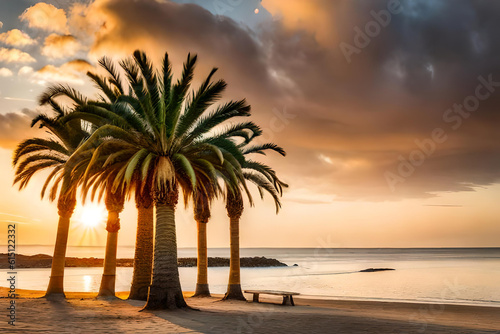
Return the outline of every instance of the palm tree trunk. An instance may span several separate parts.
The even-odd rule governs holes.
[[[119,216],[118,212],[111,211],[108,213],[107,230],[107,238],[104,262],[104,268],[99,291],[98,297],[106,297],[115,296],[116,269],[117,247],[118,231],[120,227],[119,224]]]
[[[197,280],[196,289],[195,293],[193,297],[210,297],[210,294],[208,282],[208,266],[207,243],[207,223],[203,222],[197,221],[198,237],[198,247],[197,270]]]
[[[106,228],[108,232],[107,237],[106,248],[104,262],[104,268],[99,291],[98,297],[115,297],[116,268],[117,246],[118,236],[118,232],[120,228],[120,224],[119,213],[123,210],[124,204],[124,196],[121,194],[114,193],[108,190],[105,200],[106,207],[108,211],[108,216]]]
[[[63,196],[59,198],[58,204],[59,218],[55,245],[51,268],[51,273],[47,290],[45,296],[47,298],[60,297],[64,298],[64,278],[65,260],[69,230],[70,220],[76,205],[76,198],[74,193],[66,197]]]
[[[156,222],[153,275],[147,302],[144,309],[174,309],[187,307],[182,292],[179,276],[177,257],[176,229],[175,224],[175,206],[178,196],[177,191],[173,191],[167,194],[160,194],[156,200]]]
[[[154,208],[152,204],[152,200],[148,200],[140,197],[136,197],[136,206],[138,210],[138,219],[135,250],[133,275],[131,289],[128,299],[141,300],[147,300],[149,286],[151,283],[152,265],[153,257],[153,248]]]
[[[241,290],[240,273],[240,257],[239,234],[239,220],[243,211],[243,201],[240,194],[234,194],[228,193],[226,207],[230,221],[230,264],[228,288],[223,300],[246,300]]]

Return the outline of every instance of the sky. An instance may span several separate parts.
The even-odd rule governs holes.
[[[320,0],[207,0],[55,0],[51,1],[9,0],[0,2],[0,218],[2,226],[0,244],[6,244],[8,221],[18,221],[18,243],[53,245],[57,226],[57,207],[39,196],[45,173],[35,176],[28,187],[20,192],[13,186],[12,150],[22,139],[47,135],[39,128],[30,128],[30,120],[40,112],[50,112],[37,106],[37,98],[51,83],[67,83],[91,97],[97,93],[84,74],[96,69],[97,60],[104,55],[120,60],[140,48],[157,61],[168,51],[177,74],[189,51],[199,56],[195,85],[214,67],[220,68],[216,75],[229,83],[224,100],[246,98],[252,106],[253,118],[264,130],[263,140],[275,142],[287,150],[286,158],[272,155],[258,158],[274,167],[289,187],[284,193],[282,210],[276,216],[271,197],[246,206],[241,222],[241,247],[500,247],[500,130],[500,44],[497,34],[500,29],[500,3],[486,0],[467,1],[413,0],[402,1]],[[94,229],[82,223],[90,209],[77,206],[68,243],[72,245],[105,245],[104,223]],[[229,247],[229,222],[222,202],[216,202],[208,228],[208,247]],[[179,206],[176,214],[179,247],[196,247],[196,228],[190,207]],[[134,245],[136,215],[134,202],[129,202],[122,215],[120,245]]]

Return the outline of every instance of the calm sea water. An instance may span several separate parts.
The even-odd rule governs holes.
[[[241,249],[241,256],[263,256],[275,258],[291,266],[272,268],[242,268],[242,288],[247,289],[270,289],[294,291],[317,298],[367,300],[410,301],[437,303],[450,303],[500,306],[500,248],[462,249],[333,249],[260,248]],[[102,268],[66,268],[65,286],[68,291],[98,291]],[[18,288],[44,290],[47,285],[51,269],[18,269]],[[228,276],[228,268],[209,268],[209,277],[210,289],[213,293],[225,293]],[[67,256],[88,257],[103,257],[104,247],[69,247]],[[180,268],[181,283],[184,291],[194,291],[196,282],[196,268]],[[132,275],[132,268],[117,268],[117,291],[125,291],[129,289]],[[18,248],[18,253],[30,255],[42,253],[51,255],[53,247],[43,246],[24,246]],[[393,271],[369,273],[361,273],[357,271],[373,267],[385,267],[397,269]],[[119,247],[118,257],[133,257],[134,247]],[[229,249],[209,249],[209,256],[229,257]],[[196,257],[196,249],[179,249],[179,257]],[[2,278],[0,285],[6,287],[6,281]]]

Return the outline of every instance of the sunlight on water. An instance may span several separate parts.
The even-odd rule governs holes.
[[[92,281],[92,277],[89,275],[84,275],[83,278],[83,291],[88,292],[88,291],[92,291],[91,283]]]
[[[442,303],[483,304],[500,306],[500,290],[497,285],[500,280],[500,249],[480,250],[354,250],[324,250],[320,252],[313,249],[242,249],[242,256],[260,256],[273,257],[288,264],[288,267],[261,268],[242,268],[242,289],[271,289],[296,291],[302,294],[332,299],[394,300]],[[98,292],[102,268],[66,268],[65,285],[67,291]],[[48,283],[50,268],[44,269],[18,269],[18,288],[44,290]],[[228,268],[209,268],[209,278],[211,293],[224,293],[227,286]],[[133,268],[117,268],[116,291],[129,291],[133,272]],[[186,291],[194,291],[196,284],[196,268],[179,268],[182,287]],[[371,267],[385,267],[397,269],[394,271],[363,273],[357,271]],[[228,249],[210,249],[209,256],[228,256]],[[179,252],[182,257],[195,256],[195,249],[184,249]]]

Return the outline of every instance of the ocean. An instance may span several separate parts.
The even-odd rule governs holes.
[[[241,268],[242,289],[257,289],[294,291],[313,298],[435,303],[440,304],[486,305],[500,307],[500,248],[474,248],[374,249],[284,248],[245,248],[241,250],[241,257],[260,256],[275,258],[285,263],[290,267],[256,268]],[[65,290],[70,291],[98,292],[102,268],[67,268],[65,276]],[[44,290],[48,284],[50,269],[17,269],[17,288]],[[225,293],[228,276],[228,268],[209,268],[208,274],[211,293]],[[84,257],[103,257],[105,247],[69,247],[67,256]],[[181,285],[184,291],[194,291],[196,283],[196,268],[180,268]],[[129,289],[132,275],[132,268],[117,268],[117,291],[125,291]],[[19,246],[18,253],[27,255],[40,254],[52,254],[52,246]],[[118,258],[133,258],[134,247],[118,247]],[[209,256],[229,257],[229,249],[224,248],[208,249]],[[196,248],[179,248],[179,257],[196,257]],[[373,272],[363,273],[358,271],[368,268],[394,268],[394,271]],[[0,286],[7,286],[6,279],[1,279]]]

